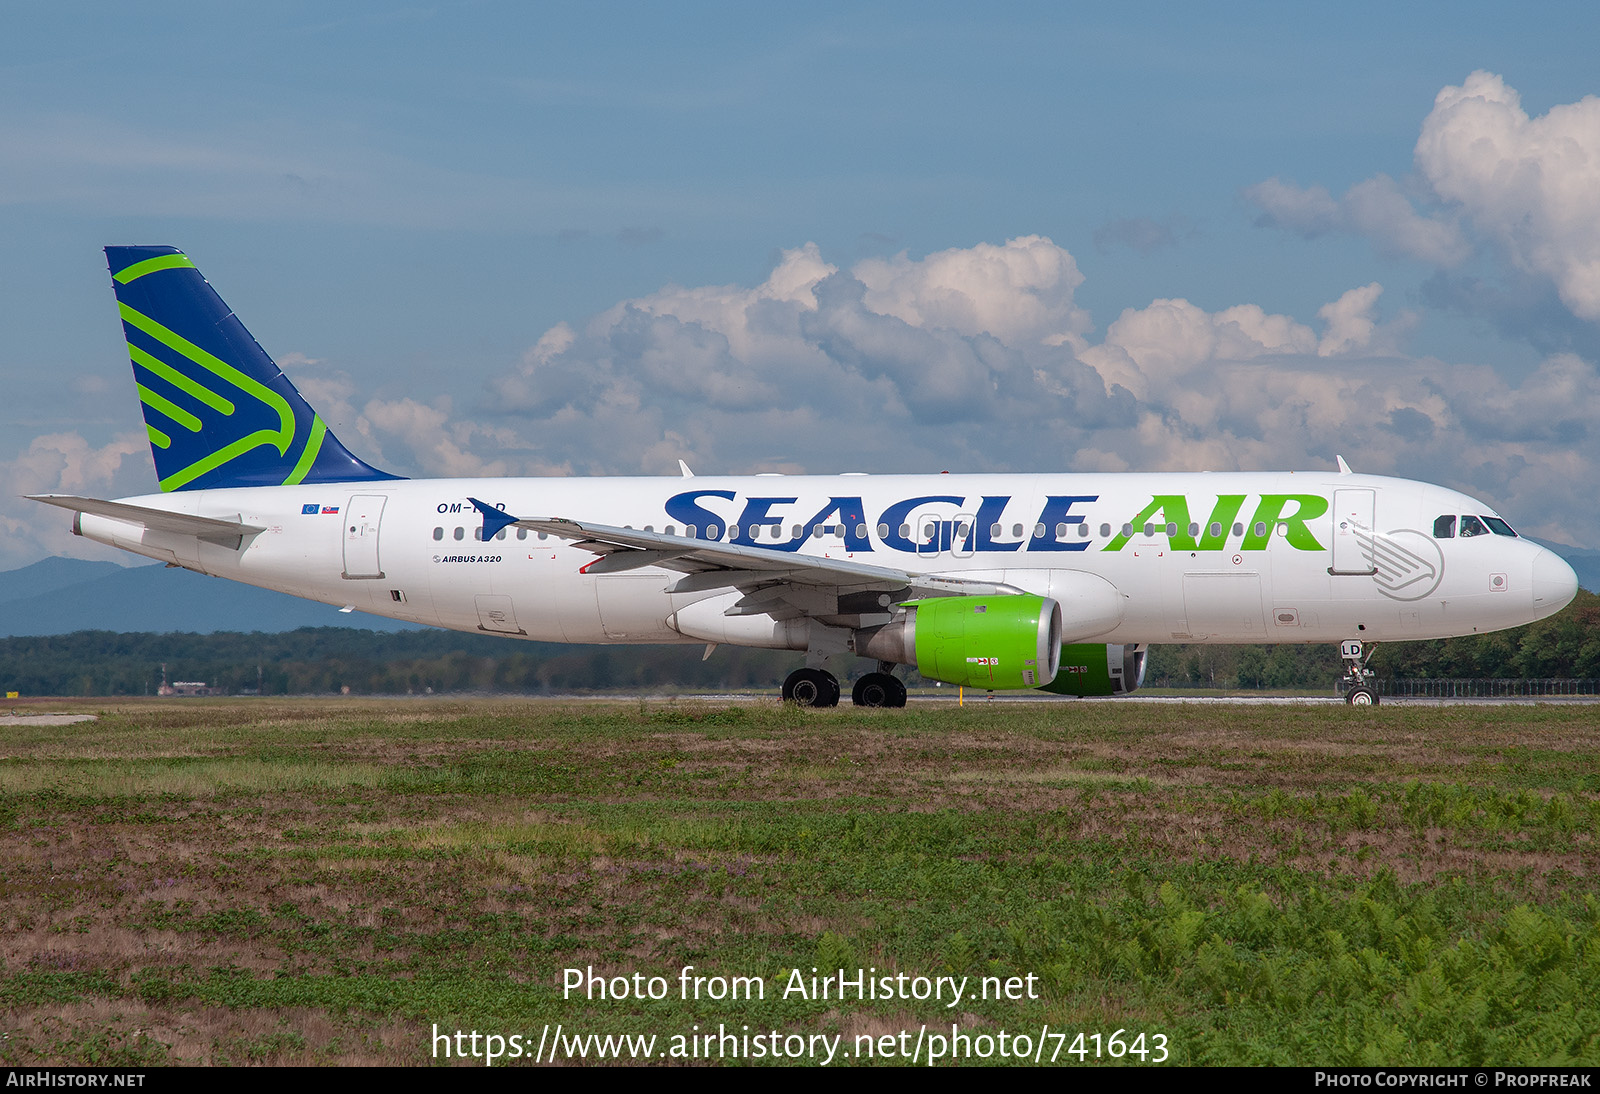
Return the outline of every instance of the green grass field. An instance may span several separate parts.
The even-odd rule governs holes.
[[[101,715],[76,726],[0,726],[0,1064],[437,1063],[433,1028],[522,1036],[529,1056],[547,1023],[569,1035],[657,1034],[657,1057],[679,1036],[727,1029],[843,1037],[836,1064],[860,1062],[857,1040],[924,1032],[1026,1035],[1047,1062],[1109,1062],[1111,1033],[1151,1062],[1159,1034],[1173,1063],[1600,1063],[1600,720],[1591,706],[1409,707],[1109,703],[915,704],[907,710],[805,712],[768,703],[195,700],[50,706]],[[782,997],[792,971],[971,978],[962,1002]],[[671,992],[661,1001],[562,999],[563,969],[592,967],[606,976],[660,976]],[[696,976],[761,978],[764,1000],[680,999],[681,968]],[[1037,999],[974,999],[982,981],[1031,977]]]

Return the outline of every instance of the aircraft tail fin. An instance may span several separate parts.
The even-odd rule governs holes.
[[[105,248],[161,490],[392,480],[398,477],[375,469],[349,453],[183,253],[170,246],[115,246]]]

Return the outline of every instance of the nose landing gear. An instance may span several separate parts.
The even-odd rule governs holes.
[[[1345,662],[1346,670],[1343,680],[1346,688],[1345,697],[1347,704],[1354,706],[1377,706],[1380,700],[1374,681],[1375,674],[1364,666],[1371,655],[1371,648],[1364,649],[1361,640],[1345,640],[1341,645],[1341,655]]]

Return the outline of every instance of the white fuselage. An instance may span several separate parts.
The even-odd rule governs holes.
[[[330,604],[445,628],[572,643],[705,641],[704,631],[681,626],[676,614],[723,591],[667,592],[681,574],[653,567],[593,576],[582,571],[597,556],[539,532],[510,527],[488,542],[478,540],[483,520],[466,499],[476,497],[524,519],[564,518],[744,544],[933,574],[960,574],[1047,596],[1087,572],[1111,584],[1123,601],[1100,633],[1073,632],[1076,639],[1110,643],[1372,641],[1440,638],[1503,629],[1547,616],[1569,602],[1576,582],[1565,562],[1529,540],[1502,534],[1441,538],[1434,533],[1439,516],[1495,516],[1493,510],[1455,490],[1374,475],[1269,473],[483,479],[407,480],[311,486],[198,490],[123,499],[141,506],[265,527],[237,548],[86,513],[77,522],[83,535],[157,560]],[[774,639],[769,622],[748,644],[806,647],[802,626]]]

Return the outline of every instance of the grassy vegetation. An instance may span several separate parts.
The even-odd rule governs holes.
[[[904,711],[803,712],[766,703],[187,700],[106,705],[97,721],[68,726],[5,725],[0,763],[0,1063],[429,1063],[431,1026],[537,1036],[545,1021],[591,1033],[676,1033],[727,1025],[854,1036],[958,1024],[971,1032],[1165,1033],[1174,1063],[1600,1063],[1600,732],[1590,707],[1241,706],[1116,703],[919,703]],[[779,998],[789,969],[1037,978],[1039,999],[915,1003]],[[562,969],[589,966],[608,975],[662,975],[674,989],[664,1002],[562,1000]],[[679,1000],[679,968],[707,975],[766,977],[765,1001]]]

